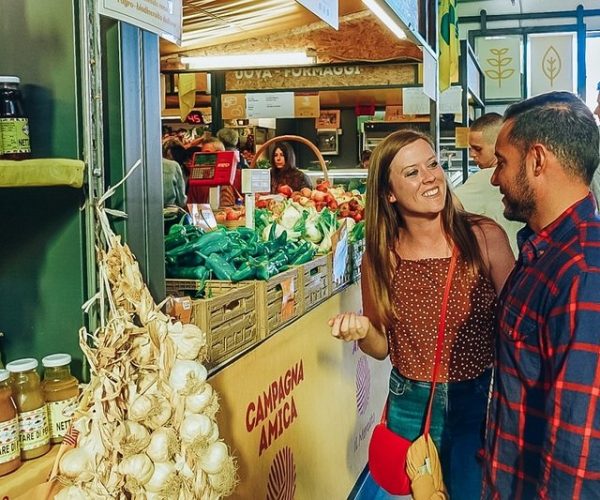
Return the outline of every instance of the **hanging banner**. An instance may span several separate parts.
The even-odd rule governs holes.
[[[576,57],[575,50],[576,44],[575,33],[556,34],[556,33],[540,35],[530,35],[528,39],[530,68],[529,73],[529,90],[528,95],[532,96],[551,91],[563,91],[576,92]]]
[[[338,0],[295,0],[301,5],[312,12],[336,30],[339,28],[339,17]]]
[[[478,59],[485,75],[485,94],[486,100],[501,99],[523,99],[521,81],[521,62],[522,58],[521,43],[521,36],[507,36],[503,37],[477,37],[475,47]]]
[[[182,0],[100,0],[98,7],[98,11],[100,15],[123,21],[156,34],[181,46],[182,34]]]

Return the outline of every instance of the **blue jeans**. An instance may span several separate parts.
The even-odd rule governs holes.
[[[483,435],[491,373],[491,368],[475,379],[466,381],[437,384],[432,412],[430,434],[436,444],[440,457],[444,479],[450,498],[454,500],[477,500],[481,497],[482,481],[482,468],[476,454],[483,446]],[[410,380],[404,377],[394,368],[391,373],[390,380],[388,410],[388,427],[394,432],[410,440],[416,439],[422,432],[426,408],[430,392],[430,383]]]

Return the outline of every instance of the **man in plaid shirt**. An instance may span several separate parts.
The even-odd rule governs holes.
[[[496,145],[498,165],[491,182],[501,188],[506,218],[528,223],[519,233],[520,256],[499,298],[499,326],[495,377],[486,440],[484,471],[484,498],[503,499],[583,499],[600,498],[600,220],[589,186],[599,161],[599,133],[592,113],[579,98],[569,92],[553,92],[531,98],[508,107]]]

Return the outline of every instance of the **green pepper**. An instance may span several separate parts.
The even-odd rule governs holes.
[[[300,265],[306,263],[310,261],[314,258],[315,252],[314,248],[310,248],[310,249],[296,257],[292,262],[293,265]]]
[[[284,251],[280,249],[274,254],[269,258],[269,261],[275,265],[278,269],[285,265],[289,263],[288,258],[288,257]]]
[[[214,253],[208,257],[206,261],[206,265],[209,269],[213,271],[216,277],[220,280],[226,280],[230,281],[235,271],[235,269],[232,264],[219,255]]]
[[[171,250],[177,247],[184,245],[188,242],[187,238],[184,232],[180,233],[176,233],[170,234],[165,237],[164,244],[165,250]]]
[[[255,274],[255,269],[251,266],[249,262],[245,262],[231,275],[231,280],[235,282],[239,281],[248,280],[253,278]]]
[[[257,279],[262,280],[268,280],[269,278],[269,274],[268,263],[267,261],[263,261],[252,265],[255,271],[255,275]]]
[[[273,262],[268,262],[267,265],[267,269],[269,278],[279,274],[280,271],[277,265]]]
[[[204,264],[205,259],[201,253],[197,251],[195,251],[184,255],[180,256],[177,261],[178,265],[182,267],[191,267],[200,265]]]
[[[225,236],[217,240],[212,240],[207,244],[200,247],[199,250],[203,255],[209,255],[215,253],[225,252],[229,249],[230,245],[230,241]]]
[[[207,278],[208,272],[206,268],[202,266],[188,267],[184,267],[176,266],[170,268],[169,274],[171,278],[188,279],[198,280],[203,281]]]
[[[185,227],[181,224],[175,224],[170,227],[168,234],[169,235],[181,234],[185,234],[187,232],[186,231]]]
[[[256,230],[242,226],[237,228],[236,228],[235,232],[241,236],[241,238],[246,239],[244,240],[249,240],[256,237],[257,236],[255,231]]]

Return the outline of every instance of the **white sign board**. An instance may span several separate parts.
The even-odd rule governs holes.
[[[271,189],[270,176],[270,169],[259,169],[254,168],[250,169],[242,169],[242,183],[241,187],[243,193],[269,193]]]
[[[440,94],[439,114],[458,114],[462,113],[462,88],[459,86],[451,86]]]
[[[300,4],[312,12],[336,30],[339,28],[339,19],[338,0],[295,0]]]
[[[403,113],[406,115],[430,115],[430,99],[425,93],[422,87],[411,87],[409,88],[403,88],[402,93]]]
[[[252,93],[246,94],[246,118],[295,118],[294,92],[281,92],[279,93]]]
[[[181,46],[182,34],[182,0],[100,0],[98,7],[99,14],[128,23],[156,34]]]

